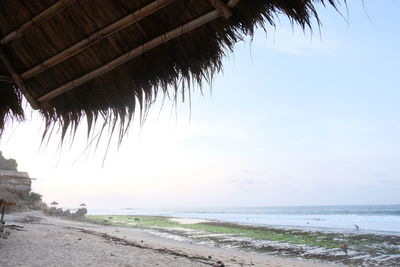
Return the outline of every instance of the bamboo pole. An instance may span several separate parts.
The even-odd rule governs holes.
[[[4,45],[5,44],[11,41],[21,37],[23,35],[33,30],[52,17],[56,15],[67,7],[74,3],[77,0],[60,0],[54,4],[50,7],[46,9],[36,16],[27,22],[25,23],[17,29],[11,32],[1,39],[0,43]]]
[[[98,31],[92,34],[86,38],[76,43],[70,47],[55,55],[49,58],[41,63],[30,69],[21,74],[21,78],[24,80],[31,78],[42,72],[63,61],[86,49],[97,42],[129,26],[154,13],[175,1],[176,0],[157,0],[136,11],[113,23]]]
[[[227,5],[228,8],[232,8],[236,6],[238,4],[240,0],[230,0]]]
[[[10,76],[0,75],[0,82],[2,82],[13,83],[13,81],[11,77]]]
[[[220,12],[225,19],[229,19],[232,15],[232,11],[220,0],[208,0],[214,8]]]
[[[16,85],[18,86],[20,90],[24,95],[28,102],[29,102],[33,109],[38,109],[39,105],[38,103],[32,95],[28,92],[26,87],[23,81],[17,73],[1,47],[0,48],[0,61],[2,61],[4,65],[7,69]]]
[[[81,85],[99,76],[109,72],[117,67],[154,48],[160,45],[178,37],[203,25],[214,20],[221,16],[220,11],[214,10],[177,28],[157,37],[150,41],[109,62],[101,67],[92,71],[57,88],[38,98],[38,101],[43,102],[51,100],[59,95],[69,91],[76,87]],[[232,0],[227,4],[230,8],[234,7],[238,2],[238,0]]]
[[[5,204],[2,204],[1,207],[1,214],[0,223],[3,223],[4,221],[5,208]],[[2,230],[1,232],[3,232]]]

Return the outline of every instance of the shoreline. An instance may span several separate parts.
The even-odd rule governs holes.
[[[182,241],[176,241],[158,236],[140,229],[125,227],[100,225],[82,221],[74,221],[45,215],[39,211],[31,211],[10,214],[6,215],[7,226],[14,224],[25,228],[11,229],[11,234],[7,240],[0,240],[0,266],[7,266],[126,266],[236,266],[293,266],[298,267],[313,266],[344,266],[342,265],[318,262],[307,260],[281,257],[231,249],[211,247],[205,245]]]
[[[158,215],[136,214],[108,214],[92,213],[88,213],[87,216],[114,216],[153,217],[166,218],[188,220],[195,220],[213,222],[224,224],[235,225],[239,225],[245,227],[252,227],[273,228],[285,230],[295,230],[307,232],[319,232],[337,234],[369,235],[395,236],[400,236],[400,232],[396,231],[373,230],[367,229],[363,229],[357,230],[345,228],[326,227],[308,226],[284,225],[266,224],[262,224],[242,222],[226,221],[218,219],[214,219],[195,217],[181,217],[169,215]]]
[[[111,225],[146,230],[160,236],[168,237],[169,239],[182,240],[204,244],[212,246],[230,249],[234,248],[266,255],[274,254],[283,257],[300,258],[316,260],[323,262],[356,265],[381,266],[392,266],[400,264],[400,250],[398,246],[400,242],[400,236],[394,235],[382,235],[367,233],[348,233],[316,231],[306,231],[302,229],[288,229],[277,227],[254,226],[227,222],[181,218],[166,216],[120,215],[88,215],[87,218],[91,221],[103,225]],[[347,241],[349,248],[347,256],[341,249],[342,241]]]
[[[206,219],[247,225],[251,225],[269,227],[278,227],[290,229],[333,232],[334,233],[355,233],[387,235],[400,235],[400,205],[369,205],[359,206],[350,205],[346,206],[303,206],[299,207],[295,206],[275,207],[255,207],[197,208],[151,208],[147,209],[141,208],[109,209],[103,208],[93,208],[88,210],[90,215],[106,215],[110,214],[119,215],[141,215],[154,216],[158,215],[185,218]],[[360,227],[358,232],[355,225]]]

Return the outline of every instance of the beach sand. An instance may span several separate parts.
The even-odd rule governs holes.
[[[15,213],[6,215],[6,224],[23,226],[22,230],[10,229],[6,231],[11,231],[11,235],[6,239],[0,239],[0,266],[118,266],[256,266],[261,266],[324,267],[341,266],[307,260],[278,257],[228,249],[216,248],[184,241],[178,241],[154,235],[149,232],[137,229],[98,225],[84,222],[72,221],[45,215],[39,211],[31,211],[27,212]]]

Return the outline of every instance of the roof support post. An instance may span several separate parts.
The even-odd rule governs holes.
[[[5,54],[3,49],[4,48],[0,47],[0,61],[2,61],[4,65],[7,69],[11,76],[13,80],[25,97],[32,107],[33,109],[37,109],[39,108],[39,104],[38,103],[32,95],[28,92],[26,87],[23,81],[17,73],[8,58]]]
[[[57,54],[49,58],[41,63],[30,69],[21,74],[21,78],[25,80],[29,79],[40,73],[45,71],[55,65],[63,61],[88,48],[97,42],[101,40],[106,38],[112,34],[121,30],[160,10],[170,4],[176,0],[156,0],[134,12],[117,21],[94,33],[82,40],[69,47]]]
[[[220,0],[208,0],[213,7],[220,12],[225,19],[229,19],[232,15],[232,11]]]
[[[60,0],[48,8],[43,11],[39,14],[27,22],[22,25],[17,29],[9,33],[4,37],[0,40],[0,44],[5,44],[18,38],[27,33],[31,31],[52,17],[56,15],[77,0]]]
[[[214,10],[185,24],[178,27],[147,42],[140,46],[135,48],[115,59],[96,69],[60,86],[38,98],[38,101],[42,102],[46,102],[87,82],[99,76],[109,72],[121,65],[150,50],[182,35],[210,22],[222,16],[221,12]],[[230,8],[233,8],[240,0],[232,0],[226,5]]]
[[[4,217],[5,211],[5,206],[3,203],[1,206],[1,214],[0,223],[2,224],[1,227],[3,227]],[[2,228],[0,232],[1,233],[3,233],[3,228]]]

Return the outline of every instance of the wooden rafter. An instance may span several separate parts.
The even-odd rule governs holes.
[[[13,83],[13,81],[11,77],[10,76],[0,75],[0,82],[2,82]]]
[[[0,59],[10,74],[13,80],[18,87],[19,89],[24,95],[27,100],[34,109],[38,109],[39,105],[38,103],[32,95],[28,92],[26,87],[23,81],[17,73],[8,58],[5,54],[2,48],[0,46]]]
[[[155,38],[115,59],[96,69],[78,78],[68,82],[38,98],[38,101],[43,102],[48,101],[85,83],[116,68],[121,65],[150,50],[160,45],[178,37],[201,26],[210,22],[218,18],[223,15],[218,10],[214,10],[177,28]],[[233,8],[240,0],[232,0],[227,5],[229,8]]]
[[[0,43],[4,45],[5,44],[16,39],[29,32],[36,28],[48,20],[52,17],[56,15],[77,0],[60,0],[54,4],[50,7],[46,9],[36,16],[27,22],[22,25],[17,29],[11,32],[5,36],[1,39]]]
[[[232,15],[232,11],[220,0],[208,0],[214,8],[220,12],[225,19],[229,19]]]
[[[129,26],[154,13],[175,1],[176,0],[157,0],[136,11],[113,23],[98,31],[92,34],[86,38],[76,43],[70,47],[55,55],[49,58],[41,63],[30,69],[21,74],[21,78],[24,80],[31,78],[42,72],[82,51],[87,48],[99,41]]]

